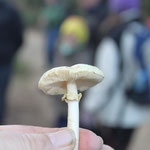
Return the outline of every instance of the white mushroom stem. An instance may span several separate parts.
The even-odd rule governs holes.
[[[77,87],[75,81],[69,81],[67,84],[67,91],[68,107],[68,128],[72,129],[74,131],[76,138],[76,145],[74,150],[78,150],[79,136],[79,105],[78,94]],[[75,100],[70,100],[70,99],[74,99]]]

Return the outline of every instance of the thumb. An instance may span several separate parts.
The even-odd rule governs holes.
[[[72,131],[68,129],[65,129],[60,131],[46,134],[24,134],[0,132],[0,149],[7,150],[45,150],[71,150],[74,148],[75,142],[75,137],[73,131]]]

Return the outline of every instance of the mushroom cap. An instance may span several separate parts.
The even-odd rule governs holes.
[[[65,66],[61,67],[57,67],[50,70],[44,73],[39,82],[38,87],[45,93],[49,95],[55,95],[66,94],[67,92],[67,82],[70,81],[75,81],[77,86],[77,89],[82,92],[95,85],[102,81],[102,80],[104,77],[103,72],[96,67],[94,66],[83,64],[79,64],[69,67]]]

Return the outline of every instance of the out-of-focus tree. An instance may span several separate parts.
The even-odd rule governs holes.
[[[150,0],[141,0],[142,4],[142,11],[144,19],[148,18],[149,16],[150,18]]]
[[[30,26],[35,25],[40,11],[42,6],[43,6],[43,2],[44,4],[43,0],[13,0],[13,1],[18,7],[19,8],[24,20],[25,25]]]
[[[31,5],[35,7],[39,7],[39,5],[43,4],[43,0],[23,0],[27,3],[25,4]]]

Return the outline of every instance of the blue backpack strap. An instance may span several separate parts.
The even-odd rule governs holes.
[[[143,27],[143,28],[142,32],[138,33],[135,34],[136,39],[135,50],[135,58],[138,63],[138,64],[141,69],[139,71],[137,76],[143,76],[140,79],[142,78],[142,81],[141,81],[144,87],[143,86],[143,90],[146,90],[148,94],[149,92],[150,94],[150,88],[149,81],[148,72],[145,64],[143,49],[144,51],[143,46],[144,44],[147,39],[150,38],[150,33],[147,28]],[[138,84],[137,86],[136,84],[137,88],[136,90],[138,90]]]
[[[135,33],[136,40],[135,51],[135,56],[138,61],[141,68],[146,69],[146,68],[143,56],[143,52],[142,48],[145,41],[149,38],[150,38],[150,32],[145,28],[143,32],[141,33]]]

